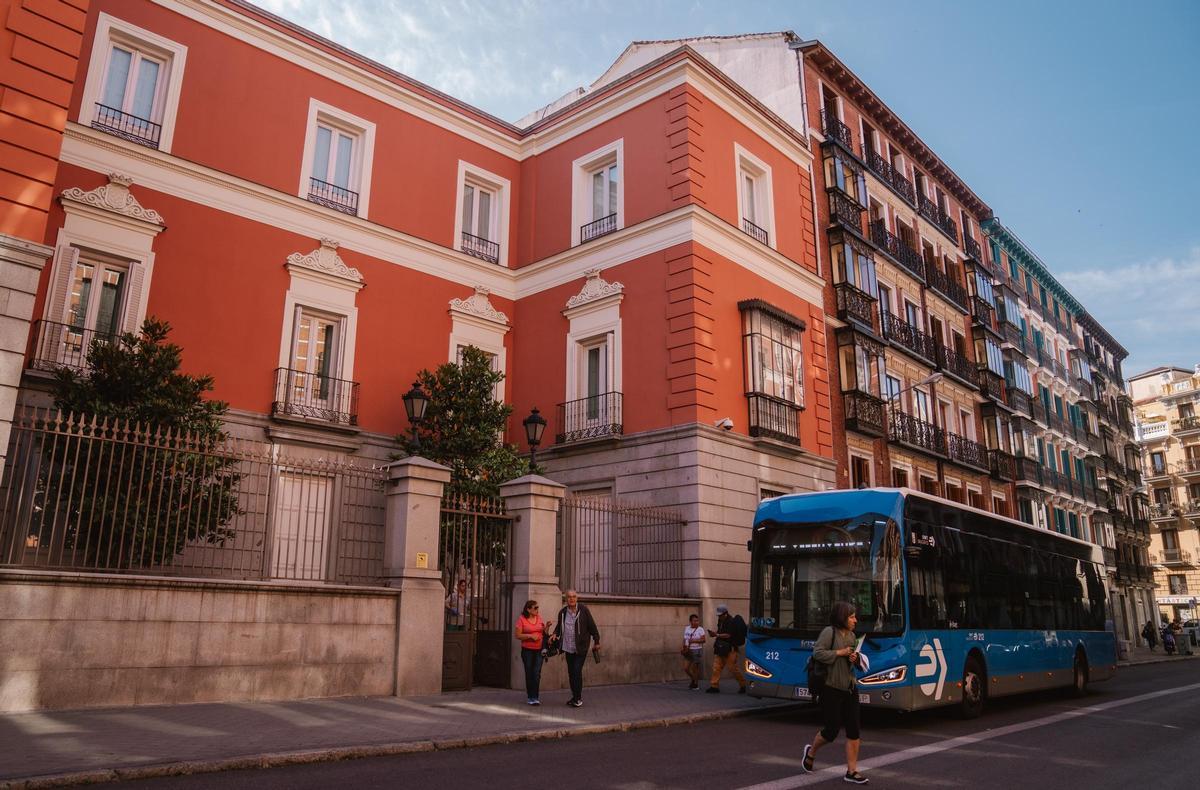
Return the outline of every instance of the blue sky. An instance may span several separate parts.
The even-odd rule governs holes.
[[[658,2],[498,0],[257,0],[262,7],[506,120],[513,120],[600,75],[632,40],[792,29],[803,38],[819,38],[882,97],[1039,256],[1101,323],[1130,351],[1126,375],[1160,364],[1193,367],[1200,359],[1200,211],[1190,208],[1188,185],[1200,182],[1200,3],[1193,0],[986,2],[979,0],[855,0],[851,2]]]

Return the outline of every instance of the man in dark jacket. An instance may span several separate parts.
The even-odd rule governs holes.
[[[600,636],[594,620],[588,608],[578,602],[578,594],[574,589],[566,590],[566,605],[559,612],[553,640],[558,641],[566,659],[568,674],[572,696],[567,704],[573,707],[581,707],[583,686],[582,669],[587,657],[589,641],[595,642],[591,649],[597,661],[600,647]]]
[[[739,694],[746,694],[746,682],[742,672],[740,654],[746,639],[746,625],[741,615],[731,615],[723,603],[716,607],[718,618],[716,631],[708,630],[709,636],[715,638],[713,671],[710,680],[710,687],[706,692],[712,694],[719,693],[719,684],[724,668],[728,666],[733,676],[739,683]]]

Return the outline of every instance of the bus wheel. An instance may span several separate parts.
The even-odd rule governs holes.
[[[1086,657],[1082,650],[1076,651],[1073,668],[1073,683],[1071,688],[1073,696],[1080,697],[1086,695],[1088,688],[1088,665]]]
[[[962,698],[959,709],[961,717],[965,719],[973,719],[979,717],[983,711],[986,679],[982,665],[977,657],[972,656],[967,659],[964,670],[962,685]]]

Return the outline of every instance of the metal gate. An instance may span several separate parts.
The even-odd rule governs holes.
[[[508,687],[510,676],[509,658],[512,635],[511,584],[508,571],[512,518],[504,514],[504,502],[499,499],[453,496],[442,501],[439,545],[440,549],[439,565],[447,592],[444,610],[443,690],[464,690],[476,685]]]

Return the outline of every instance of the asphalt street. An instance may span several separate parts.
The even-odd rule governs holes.
[[[870,710],[865,715],[860,770],[871,778],[871,786],[893,788],[1134,788],[1148,786],[1157,790],[1200,787],[1200,661],[1123,668],[1115,680],[1093,686],[1091,695],[1078,700],[1052,693],[993,701],[981,719],[962,722],[943,710],[904,715]],[[816,774],[801,773],[800,751],[819,725],[815,709],[632,732],[330,763],[128,782],[130,790],[209,788],[307,788],[484,787],[490,790],[563,786],[647,790],[652,788],[784,790],[815,785],[843,784],[842,741],[825,748],[818,757]]]

